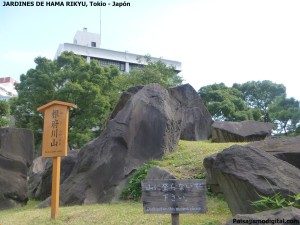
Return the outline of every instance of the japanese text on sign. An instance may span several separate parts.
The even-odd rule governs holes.
[[[144,213],[196,213],[205,212],[206,208],[205,206],[206,204],[205,187],[206,185],[205,180],[197,179],[191,180],[144,180],[142,183],[142,189],[144,208]]]

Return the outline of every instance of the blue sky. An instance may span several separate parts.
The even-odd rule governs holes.
[[[190,83],[196,90],[205,85],[223,82],[227,85],[234,83],[243,83],[250,80],[270,80],[274,82],[284,84],[287,88],[288,97],[294,97],[300,101],[299,83],[300,67],[300,1],[294,0],[162,0],[129,0],[130,6],[126,7],[116,7],[108,6],[102,7],[102,48],[123,51],[181,61],[183,70],[182,75],[186,83]],[[4,7],[1,0],[0,13],[0,77],[10,76],[19,79],[20,75],[35,67],[33,60],[38,56],[44,56],[52,60],[60,43],[72,42],[76,31],[86,26],[90,32],[99,33],[100,27],[100,8],[91,6],[85,7],[40,7],[36,6],[28,7]],[[101,1],[108,3],[114,1]]]

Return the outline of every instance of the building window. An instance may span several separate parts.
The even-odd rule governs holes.
[[[91,42],[91,46],[94,47],[96,47],[96,42]]]
[[[125,70],[125,65],[126,64],[122,63],[120,65],[120,71],[124,72]]]

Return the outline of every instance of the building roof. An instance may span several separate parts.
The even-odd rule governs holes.
[[[100,47],[100,35],[95,33],[87,32],[87,30],[85,27],[83,31],[77,31],[74,37],[73,42],[75,44],[84,46],[93,47]],[[91,42],[92,42],[96,43],[96,46],[91,46]]]
[[[14,78],[10,77],[1,77],[0,80],[0,84],[3,83],[10,83],[14,84],[16,81]]]
[[[76,44],[65,43],[60,45],[57,51],[55,58],[57,58],[62,52],[67,51],[73,52],[78,55],[87,56],[95,58],[110,59],[108,60],[127,62],[137,64],[141,64],[145,65],[147,64],[145,60],[140,62],[139,62],[137,58],[139,57],[142,59],[143,55],[141,55],[130,53],[125,51],[123,52],[105,49],[101,48],[97,48],[85,46],[78,45]],[[160,60],[170,66],[174,66],[176,71],[181,71],[181,62],[166,59],[162,59],[154,57],[150,57],[154,61],[158,61]]]
[[[144,58],[145,55],[134,54],[127,51],[118,51],[99,48],[100,44],[100,35],[95,33],[88,32],[86,28],[84,28],[83,31],[77,31],[74,37],[74,43],[68,43],[60,44],[56,53],[55,59],[65,51],[72,52],[75,54],[88,57],[95,58],[104,59],[121,62],[127,62],[133,64],[139,64],[146,65],[147,63]],[[181,72],[181,62],[173,60],[163,59],[161,58],[151,57],[151,60],[155,62],[160,60],[166,64],[166,65],[175,67],[175,72]],[[92,42],[96,43],[96,46],[91,46]]]

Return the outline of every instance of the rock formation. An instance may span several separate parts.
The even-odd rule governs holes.
[[[206,171],[206,176],[207,186],[209,190],[210,191],[216,195],[221,195],[223,194],[221,189],[220,188],[217,178],[215,174],[215,170],[214,166],[217,155],[218,154],[214,154],[207,157],[205,157],[203,161],[203,165]]]
[[[204,104],[201,98],[195,90],[188,84],[169,89],[169,93],[180,103],[183,108],[183,114],[180,139],[183,140],[192,140],[190,141],[206,140],[211,137],[211,128],[213,121],[210,114]]]
[[[29,176],[28,183],[28,191],[29,197],[40,200],[44,200],[51,195],[52,179],[52,158],[44,158],[40,157],[35,158],[30,168],[28,176]],[[62,157],[61,162],[61,168],[60,183],[63,183],[70,174],[73,169],[77,159],[78,151],[70,151],[66,157]]]
[[[123,91],[120,97],[120,98],[111,114],[110,119],[113,119],[117,114],[117,113],[123,109],[129,99],[140,90],[144,87],[142,86],[135,86],[130,88],[126,91]]]
[[[161,180],[176,179],[176,177],[169,172],[160,168],[156,166],[154,166],[150,168],[145,179],[146,180]]]
[[[34,144],[34,140],[32,131],[25,129],[6,128],[2,128],[0,131],[0,209],[7,209],[15,207],[21,206],[27,203],[28,199],[27,188],[27,173],[33,159]]]
[[[212,140],[215,142],[242,142],[257,141],[265,139],[266,137],[271,135],[272,128],[272,124],[270,123],[265,123],[256,121],[252,121],[248,120],[250,121],[235,122],[221,121],[217,121],[213,123],[212,128],[213,126],[212,135]]]
[[[194,89],[191,85],[187,84],[168,89],[169,94],[179,102],[182,108],[182,118],[180,139],[183,140],[192,140],[190,141],[206,140],[211,137],[211,126],[213,122],[211,116],[198,93]],[[130,98],[143,88],[143,86],[135,86],[137,87],[132,87],[122,93],[121,97],[111,115],[112,120],[116,115],[125,105]]]
[[[213,168],[218,183],[225,197],[231,212],[234,214],[254,213],[256,208],[250,203],[261,198],[257,195],[272,196],[276,193],[280,193],[282,197],[287,198],[291,195],[294,195],[300,193],[300,170],[288,163],[275,157],[267,152],[248,146],[242,146],[234,145],[220,153],[216,157]]]
[[[252,142],[247,145],[247,146],[251,146],[265,151],[280,159],[285,161],[291,164],[300,169],[300,136],[295,136],[297,137],[289,137],[275,138],[269,139],[262,141]]]

